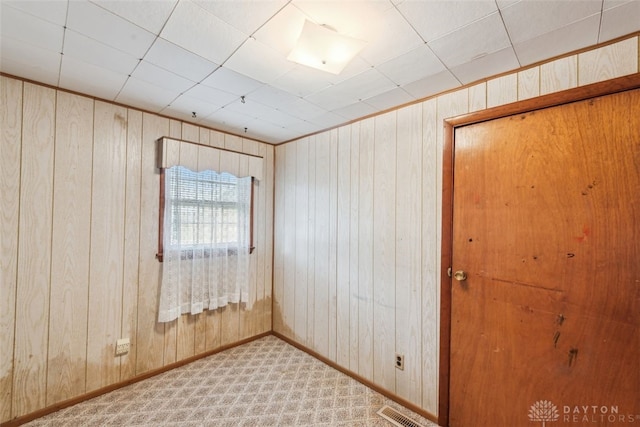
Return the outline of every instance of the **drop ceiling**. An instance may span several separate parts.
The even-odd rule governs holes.
[[[0,72],[120,103],[216,129],[276,144],[347,122],[569,52],[608,41],[640,30],[640,0],[623,1],[617,0],[342,0],[328,1],[306,0],[45,0],[0,0]],[[306,19],[330,27],[340,33],[368,42],[359,55],[338,75],[322,72],[286,60]]]

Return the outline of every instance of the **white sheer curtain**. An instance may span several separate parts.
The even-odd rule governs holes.
[[[175,319],[181,314],[188,313],[197,314],[206,309],[215,309],[229,304],[248,301],[251,177],[238,178],[228,173],[218,173],[211,171],[194,172],[180,166],[165,169],[165,197],[163,243],[163,263],[159,313],[159,322],[167,322]]]

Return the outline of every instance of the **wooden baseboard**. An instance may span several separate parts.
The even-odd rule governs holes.
[[[250,342],[271,335],[271,330],[252,337],[223,346],[213,350],[172,363],[161,368],[146,372],[140,375],[131,378],[90,392],[58,403],[0,424],[0,427],[16,427],[44,416],[68,407],[132,384],[163,373],[201,359],[218,353]]]
[[[438,423],[438,417],[399,396],[396,395],[388,390],[383,388],[351,371],[339,365],[334,362],[310,349],[273,330],[272,334],[282,340],[328,365],[346,375],[399,404],[410,410],[435,423]]]

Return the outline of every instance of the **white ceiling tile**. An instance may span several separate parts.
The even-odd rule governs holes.
[[[280,124],[280,126],[286,126],[301,119],[298,119],[286,113],[260,103],[255,101],[247,101],[244,103],[238,101],[226,106],[225,109],[238,112],[263,121],[274,124]]]
[[[230,93],[240,96],[250,93],[263,86],[263,83],[224,67],[220,67],[212,74],[201,82],[202,85],[223,90]]]
[[[67,23],[67,28],[85,35],[100,42],[140,58],[144,55],[155,39],[155,35],[108,11],[94,4],[84,0],[69,1],[69,7]]]
[[[372,106],[364,102],[357,102],[333,111],[333,113],[337,114],[344,118],[348,121],[353,120],[367,116],[376,113],[378,110]]]
[[[224,64],[224,66],[246,76],[258,81],[269,84],[295,67],[295,64],[289,61],[281,54],[267,46],[253,39],[248,39]]]
[[[424,41],[406,21],[396,8],[391,8],[384,12],[380,28],[376,33],[368,36],[369,38],[363,40],[369,42],[362,51],[359,56],[372,65],[376,66],[389,60],[412,50],[424,44]],[[387,37],[386,34],[393,34],[393,37]]]
[[[527,41],[514,45],[514,48],[521,65],[524,66],[568,52],[582,48],[596,43],[600,26],[600,19],[598,14],[593,16]]]
[[[556,0],[552,1],[520,1],[502,9],[501,13],[511,41],[515,45],[555,30],[600,12],[602,5],[602,0],[579,0],[575,1]]]
[[[634,0],[607,9],[603,12],[602,21],[598,42],[605,42],[621,36],[635,32],[640,30],[640,1]]]
[[[516,69],[520,66],[512,48],[509,47],[504,49],[452,68],[451,72],[464,84],[472,83],[478,80]]]
[[[496,2],[498,6],[499,9],[503,9],[515,3],[524,0],[497,0]]]
[[[389,26],[385,24],[385,20],[396,21],[393,13],[385,16],[386,12],[394,11],[393,5],[387,0],[349,1],[321,0],[294,0],[292,4],[300,10],[314,22],[320,25],[328,25],[339,33],[348,36],[367,41],[371,43],[381,35]]]
[[[39,47],[8,37],[2,37],[0,40],[0,71],[17,76],[55,86],[58,84],[60,64],[62,55],[55,51],[43,49]]]
[[[296,65],[293,69],[277,79],[271,85],[298,96],[303,97],[315,92],[319,91],[331,85],[330,74],[324,72],[300,65]]]
[[[140,59],[114,48],[101,43],[95,40],[71,30],[65,31],[64,54],[65,57],[71,57],[77,60],[118,73],[127,75],[132,73],[138,64]]]
[[[473,22],[497,11],[496,3],[493,0],[463,1],[440,0],[436,1],[406,0],[397,7],[407,20],[416,30],[424,40],[428,42],[468,25]]]
[[[187,0],[182,0],[178,4],[161,33],[161,37],[211,61],[217,64],[222,64],[243,42],[247,36],[199,6]]]
[[[342,124],[346,122],[345,118],[333,112],[327,112],[320,115],[313,117],[308,121],[315,124],[319,125],[320,127],[324,129],[337,126]]]
[[[171,104],[161,111],[161,113],[189,121],[190,122],[198,122],[204,120],[205,118],[221,108],[221,107],[212,103],[196,98],[185,95],[181,95],[176,99],[171,102]],[[196,114],[196,118],[192,118],[194,111]]]
[[[130,22],[139,26],[154,34],[158,34],[166,22],[177,3],[177,0],[137,0],[133,1],[111,0],[90,0],[94,3],[129,21]]]
[[[350,93],[345,92],[335,85],[333,85],[323,90],[310,95],[304,98],[310,103],[317,106],[322,109],[329,111],[339,109],[358,101],[360,98],[354,99],[354,96]]]
[[[375,69],[370,69],[362,73],[345,81],[313,94],[305,98],[310,102],[328,110],[333,110],[341,108],[361,100],[366,99],[396,87],[398,86]]]
[[[325,128],[321,126],[307,121],[302,120],[298,122],[289,126],[287,129],[295,133],[293,134],[299,136],[301,135],[305,135],[317,132]],[[283,140],[279,142],[284,142]]]
[[[294,95],[276,88],[266,85],[265,85],[246,96],[247,101],[254,100],[271,107],[276,108],[281,108],[285,111],[288,106],[293,104],[301,98]]]
[[[425,43],[417,48],[382,64],[375,68],[397,84],[402,85],[424,78],[425,76],[434,75],[446,69],[439,59]]]
[[[286,128],[262,121],[257,119],[250,123],[247,129],[247,132],[242,134],[252,138],[260,139],[261,140],[272,143],[278,143],[293,139],[297,137],[299,133]]]
[[[64,26],[66,22],[68,0],[33,0],[29,1],[19,0],[2,0],[0,3],[0,15],[5,13],[5,6],[9,6],[23,11],[27,13],[60,26]]]
[[[205,0],[194,0],[195,3],[214,14],[219,18],[246,34],[251,35],[286,5],[288,0],[237,0],[233,1]]]
[[[640,0],[195,0],[0,0],[0,72],[136,107],[243,136],[278,143],[329,128],[403,104],[428,97],[540,61],[640,31]],[[368,46],[338,75],[328,74],[286,61],[305,19],[334,28],[337,32],[368,41]],[[240,96],[245,96],[246,104],[241,104]]]
[[[181,94],[178,91],[166,89],[138,79],[130,76],[116,99],[117,102],[136,107],[153,112],[160,112]]]
[[[168,71],[149,63],[145,61],[141,61],[132,74],[132,77],[159,87],[175,92],[182,93],[186,91],[190,88],[195,85],[195,83]]]
[[[407,104],[415,100],[416,99],[401,88],[396,88],[375,96],[362,101],[374,107],[378,110],[385,110],[397,106]]]
[[[64,55],[62,61],[60,80],[60,87],[83,93],[89,93],[96,97],[107,100],[114,100],[124,85],[128,78],[128,73],[119,73],[106,68],[79,60],[69,55]]]
[[[456,78],[450,71],[444,71],[437,74],[408,84],[401,87],[405,90],[405,91],[417,99],[421,99],[461,86],[460,82]]]
[[[46,50],[55,51],[58,53],[62,52],[64,28],[63,27],[44,20],[12,7],[0,3],[2,6],[0,17],[0,37],[4,38],[8,37]]]
[[[225,108],[220,108],[213,113],[206,117],[204,121],[209,122],[213,121],[213,122],[221,124],[225,130],[238,134],[243,133],[245,127],[249,127],[249,124],[255,120],[252,116],[245,115],[236,111],[229,110]]]
[[[279,104],[278,109],[290,115],[298,118],[303,120],[307,120],[313,117],[318,116],[327,112],[328,110],[319,107],[311,103],[304,99],[297,99],[293,102],[283,103]]]
[[[200,82],[220,66],[161,38],[157,38],[145,56],[143,60],[195,82]]]
[[[189,89],[183,94],[189,97],[197,99],[204,102],[207,102],[217,107],[222,107],[239,99],[239,96],[222,90],[205,86],[201,84],[197,84]]]
[[[510,42],[503,25],[499,13],[495,13],[472,23],[447,35],[429,42],[429,45],[433,51],[444,63],[449,68],[471,61],[481,56],[489,54],[503,49],[510,46]]]

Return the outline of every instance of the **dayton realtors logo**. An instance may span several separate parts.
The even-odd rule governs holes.
[[[640,424],[640,415],[631,413],[621,413],[617,405],[608,406],[602,405],[575,405],[571,406],[567,405],[562,406],[562,419],[557,406],[550,401],[546,400],[541,400],[534,403],[529,410],[528,417],[531,422],[542,422],[542,426],[545,427],[547,422],[553,422],[561,420],[564,423],[579,423],[582,425],[589,423],[601,424],[605,422],[615,424],[619,423],[624,424],[636,423]]]
[[[545,427],[546,422],[551,422],[555,421],[559,418],[559,414],[556,406],[550,401],[543,400],[545,401],[539,401],[532,405],[529,410],[529,417],[530,421],[541,421],[543,427]]]

